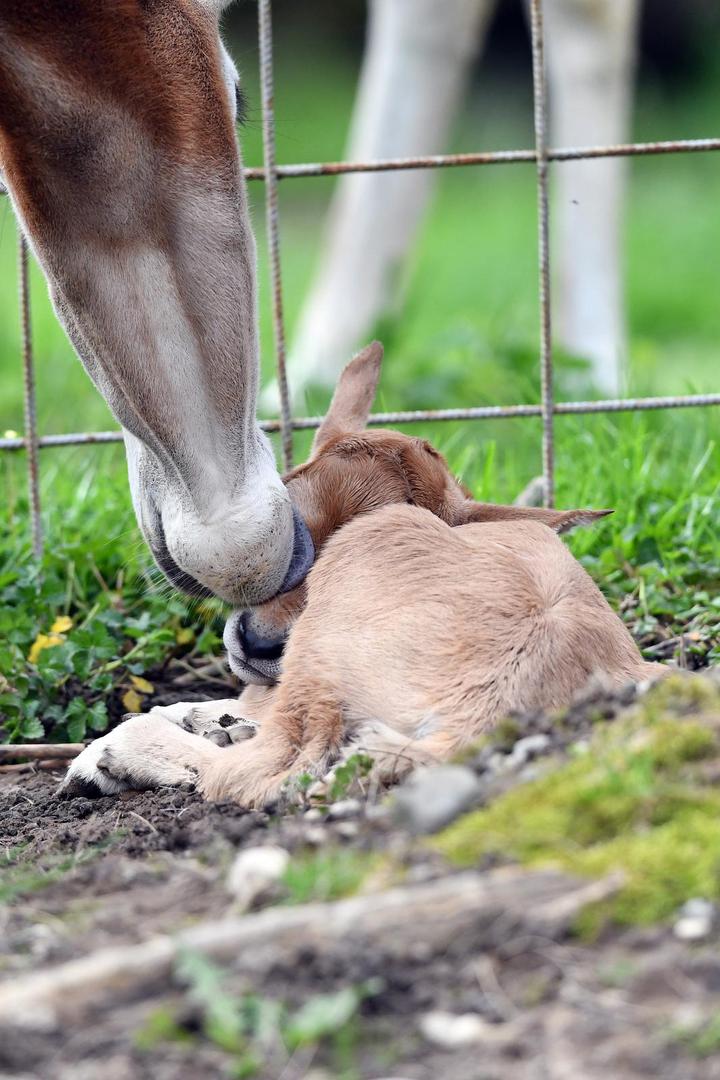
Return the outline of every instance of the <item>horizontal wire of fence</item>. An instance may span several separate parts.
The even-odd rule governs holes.
[[[261,72],[264,166],[243,169],[247,181],[265,181],[266,213],[274,334],[282,417],[259,424],[266,432],[280,432],[285,467],[291,460],[293,430],[318,428],[321,417],[292,417],[285,373],[285,331],[283,315],[277,184],[287,179],[402,170],[521,164],[535,164],[538,208],[538,260],[540,315],[539,363],[541,403],[398,411],[372,414],[370,425],[400,425],[424,422],[539,418],[542,422],[542,450],[545,502],[551,504],[554,487],[554,417],[566,415],[581,415],[695,407],[720,406],[720,393],[558,402],[554,401],[550,286],[549,217],[547,193],[548,164],[556,162],[683,153],[714,152],[720,150],[720,138],[685,139],[592,146],[548,148],[543,43],[544,32],[542,0],[531,0],[531,37],[535,147],[531,149],[432,155],[351,162],[316,162],[277,165],[275,156],[274,92],[271,0],[258,0]],[[24,435],[0,437],[0,451],[27,451],[29,499],[34,554],[39,557],[42,551],[42,528],[37,451],[46,448],[117,443],[123,439],[121,431],[38,435],[35,404],[35,384],[26,241],[20,237],[19,273],[23,371],[25,392]]]
[[[435,410],[410,410],[385,412],[370,414],[367,426],[409,425],[427,422],[433,422],[538,418],[542,416],[542,406],[533,404],[518,404],[505,406],[458,407]],[[660,410],[683,408],[720,406],[720,393],[708,394],[554,402],[553,413],[561,416]],[[74,446],[121,443],[123,437],[120,429],[100,432],[59,434],[38,437],[37,444],[40,449],[47,449]],[[292,430],[316,430],[322,421],[322,416],[292,417]],[[23,451],[28,443],[24,436],[0,437],[0,451]],[[278,433],[281,429],[281,420],[270,419],[259,422],[260,429],[268,433]]]
[[[286,179],[343,175],[343,174],[492,165],[521,164],[537,163],[537,152],[533,149],[514,150],[460,153],[381,159],[363,162],[327,162],[278,165],[275,170],[278,180]],[[627,143],[612,145],[556,148],[547,150],[546,156],[547,162],[563,162],[590,159],[712,152],[720,150],[720,138]],[[244,170],[245,178],[252,181],[265,179],[265,170],[261,167],[249,167]]]
[[[278,180],[315,177],[335,177],[343,174],[511,164],[533,164],[538,159],[534,148],[498,151],[484,151],[379,159],[363,161],[308,162],[275,165],[274,172]],[[620,157],[651,156],[688,153],[703,153],[720,151],[720,138],[645,141],[608,145],[549,148],[546,155],[549,162],[559,162]],[[266,173],[265,166],[247,166],[243,171],[245,179],[251,181],[265,181]],[[8,193],[0,182],[0,195]]]

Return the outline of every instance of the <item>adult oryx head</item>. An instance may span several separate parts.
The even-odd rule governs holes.
[[[278,476],[270,447],[255,421],[258,368],[255,250],[234,126],[237,73],[220,41],[217,22],[222,0],[4,0],[0,10],[0,166],[18,216],[46,276],[55,308],[88,372],[123,427],[133,499],[140,526],[160,567],[178,587],[197,593],[212,592],[235,605],[261,602],[300,578],[312,560],[312,541]]]

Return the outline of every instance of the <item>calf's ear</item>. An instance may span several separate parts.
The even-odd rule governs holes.
[[[344,369],[340,376],[331,402],[326,415],[316,434],[312,448],[313,456],[334,437],[361,431],[365,428],[373,403],[379,379],[383,352],[381,343],[374,341],[361,350]]]
[[[484,522],[522,520],[532,520],[541,522],[558,533],[565,533],[578,526],[587,525],[614,512],[610,509],[593,510],[587,509],[560,510],[532,507],[507,506],[480,503],[468,499],[459,509],[457,524],[463,524],[475,522]]]

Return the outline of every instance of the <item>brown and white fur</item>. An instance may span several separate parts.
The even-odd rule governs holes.
[[[421,440],[386,431],[364,432],[379,372],[381,349],[377,345],[366,348],[345,370],[309,461],[286,480],[310,527],[320,556],[303,587],[249,614],[256,627],[250,635],[246,618],[234,647],[257,643],[260,625],[280,639],[290,630],[277,686],[263,657],[234,657],[234,665],[268,685],[248,687],[237,702],[213,703],[215,717],[227,712],[260,724],[255,737],[224,749],[176,724],[187,719],[182,707],[133,718],[89,747],[70,768],[67,782],[91,782],[103,791],[195,779],[205,796],[258,806],[274,798],[288,779],[301,771],[322,774],[341,753],[363,747],[375,760],[379,778],[400,774],[416,763],[445,759],[512,710],[559,707],[569,702],[594,674],[614,687],[656,676],[664,669],[644,661],[626,628],[556,534],[607,511],[561,511],[495,506],[475,502],[451,475],[441,456]]]
[[[176,586],[197,595],[214,593],[234,605],[257,603],[277,593],[306,537],[275,467],[272,451],[255,418],[258,372],[255,250],[235,129],[237,73],[220,40],[217,21],[225,0],[4,0],[0,7],[0,178],[8,188],[16,214],[47,279],[54,306],[84,366],[123,427],[133,499],[139,523],[159,566]]]

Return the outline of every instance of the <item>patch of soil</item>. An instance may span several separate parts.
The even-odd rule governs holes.
[[[330,958],[309,954],[303,964],[273,970],[250,984],[233,971],[233,957],[225,958],[224,992],[280,1001],[293,1010],[313,996],[372,981],[372,989],[344,1038],[292,1053],[271,1041],[252,1075],[262,1080],[370,1080],[389,1076],[414,1080],[596,1080],[655,1077],[665,1080],[720,1080],[720,1039],[694,1039],[687,1034],[720,1014],[720,954],[714,937],[694,946],[677,940],[668,926],[609,932],[592,946],[516,932],[491,950],[459,939],[442,955],[427,955],[419,940],[417,955],[391,961],[381,945],[358,953],[351,940]],[[396,825],[389,809],[361,803],[336,817],[316,809],[275,815],[244,811],[233,804],[206,804],[191,790],[172,789],[93,799],[57,797],[57,775],[38,773],[21,778],[0,774],[0,980],[86,955],[108,945],[129,945],[233,913],[235,902],[227,887],[228,870],[239,849],[270,843],[296,852],[389,851],[406,866],[407,881],[420,881],[449,872],[440,859]],[[238,1057],[209,1036],[202,1009],[178,980],[163,980],[140,995],[119,996],[113,1009],[97,1009],[90,1020],[50,1032],[3,1029],[0,1038],[0,1076],[85,1080],[191,1080],[238,1075]],[[468,757],[487,799],[529,774],[538,756],[563,754],[588,736],[597,722],[611,722],[633,694],[608,697],[599,691],[558,721],[544,715],[517,717],[499,731],[495,743]],[[172,1017],[172,1033],[142,1042],[137,1036],[157,1016]],[[473,1041],[461,1038],[452,1019],[469,1015],[485,1025]]]

